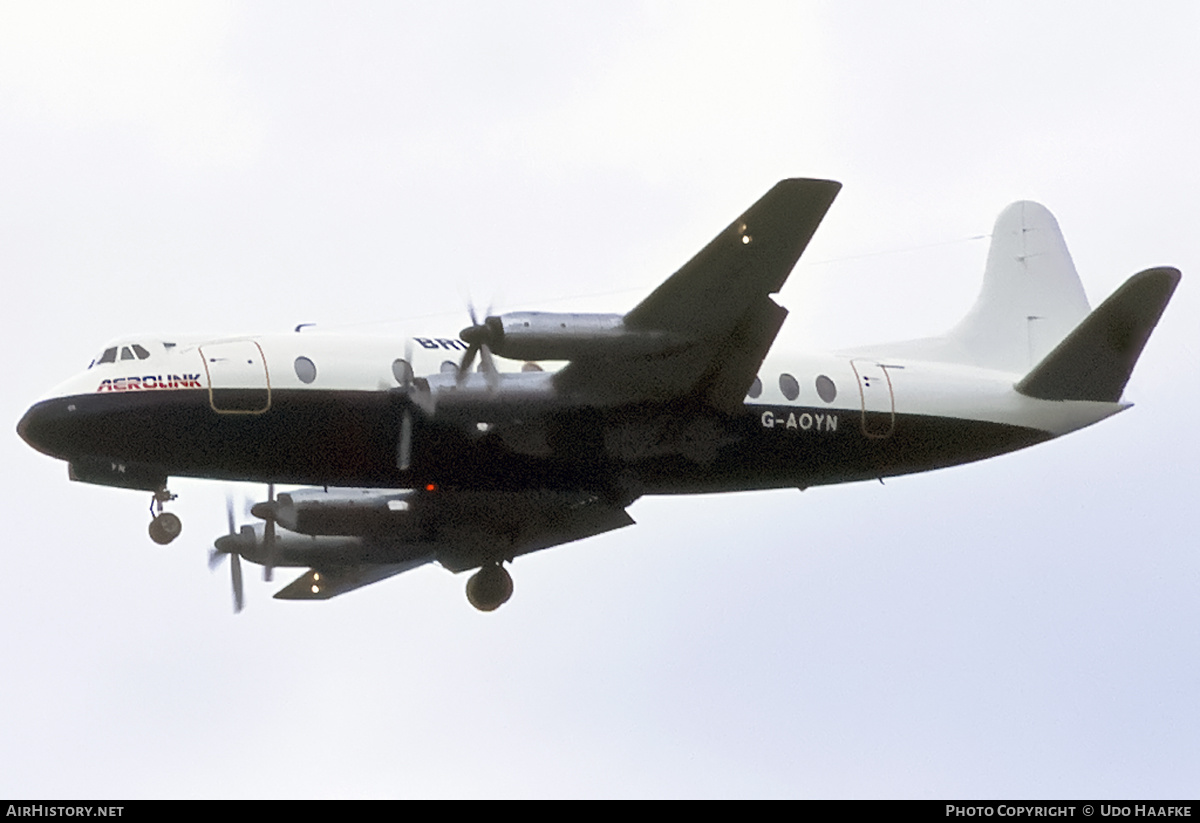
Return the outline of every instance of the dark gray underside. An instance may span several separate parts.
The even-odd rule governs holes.
[[[377,392],[273,391],[269,410],[261,414],[220,414],[211,409],[207,390],[84,395],[41,402],[29,411],[18,426],[22,437],[41,452],[70,461],[79,480],[148,489],[170,476],[312,485],[406,488],[435,483],[446,488],[585,490],[628,501],[642,494],[697,493],[830,484],[923,471],[985,458],[1050,439],[1049,433],[1024,427],[922,415],[866,415],[858,411],[749,405],[741,413],[727,416],[690,401],[596,409],[461,407],[437,410],[432,416],[415,413],[411,469],[402,472],[396,468],[396,446],[406,400],[396,395]],[[771,428],[763,424],[764,411],[776,419]]]

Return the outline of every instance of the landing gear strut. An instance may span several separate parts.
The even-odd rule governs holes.
[[[506,602],[512,596],[513,584],[511,577],[500,563],[485,565],[468,580],[466,587],[467,598],[474,607],[482,611],[493,611]]]
[[[166,545],[173,541],[182,532],[182,524],[180,518],[171,512],[163,512],[163,503],[168,502],[176,498],[165,486],[154,493],[150,507],[152,519],[148,529],[150,538],[159,545]]]

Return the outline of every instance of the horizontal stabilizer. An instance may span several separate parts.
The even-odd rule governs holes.
[[[1119,401],[1134,366],[1181,278],[1178,269],[1163,267],[1143,271],[1133,276],[1077,326],[1016,385],[1018,391],[1028,396],[1049,400]]]

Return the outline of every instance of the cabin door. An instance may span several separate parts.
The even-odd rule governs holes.
[[[250,340],[238,340],[204,344],[200,349],[207,375],[211,407],[218,413],[247,414],[259,414],[269,410],[271,394],[268,370],[263,352],[257,342]]]
[[[871,360],[854,359],[851,363],[856,375],[860,394],[862,413],[861,420],[862,430],[865,436],[875,439],[888,438],[895,428],[895,405],[892,384],[887,366]]]

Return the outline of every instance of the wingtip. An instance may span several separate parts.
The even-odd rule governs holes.
[[[334,594],[325,586],[320,573],[312,568],[273,595],[273,599],[286,600],[323,600],[331,598]]]
[[[835,194],[844,186],[841,182],[829,179],[817,178],[809,178],[796,177],[792,178],[786,178],[778,182],[774,188],[818,188],[828,190]]]
[[[1181,271],[1177,268],[1170,266],[1162,266],[1143,270],[1129,279],[1162,279],[1170,283],[1173,290],[1178,285],[1182,277]]]

